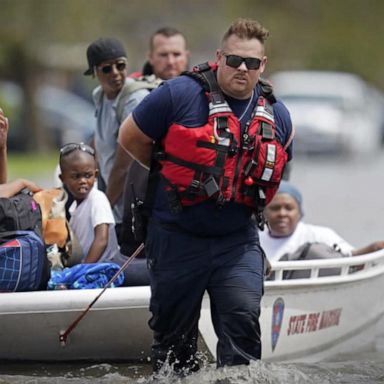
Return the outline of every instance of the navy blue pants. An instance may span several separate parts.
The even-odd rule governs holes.
[[[150,304],[152,315],[149,324],[154,333],[152,352],[154,370],[158,370],[165,361],[176,362],[180,368],[194,368],[195,364],[194,358],[197,348],[198,322],[203,295],[206,290],[210,297],[212,318],[215,331],[218,337],[217,354],[217,366],[247,364],[253,359],[260,359],[261,355],[260,324],[259,326],[260,304],[263,291],[263,256],[259,244],[257,231],[253,223],[237,232],[222,237],[199,237],[192,234],[164,227],[152,221],[149,225],[146,246],[152,292]]]

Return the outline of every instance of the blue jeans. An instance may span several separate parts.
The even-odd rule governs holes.
[[[200,237],[171,228],[167,228],[155,222],[149,224],[146,246],[152,292],[150,304],[152,315],[149,324],[154,333],[154,342],[152,348],[152,357],[155,370],[159,369],[167,358],[171,363],[177,361],[180,368],[195,366],[194,356],[197,349],[198,321],[204,292],[207,291],[210,297],[212,318],[215,331],[218,337],[217,354],[217,366],[247,364],[253,359],[260,359],[261,355],[260,324],[259,326],[260,304],[263,292],[263,255],[259,244],[257,231],[253,223],[230,235],[218,237]]]

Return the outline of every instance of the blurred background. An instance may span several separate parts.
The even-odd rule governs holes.
[[[176,27],[186,35],[192,55],[191,65],[213,58],[220,39],[230,22],[238,17],[256,18],[271,31],[266,47],[269,60],[265,77],[270,78],[275,86],[276,92],[288,105],[297,131],[296,153],[346,153],[358,151],[369,152],[381,150],[384,136],[384,72],[382,68],[384,60],[383,40],[384,36],[384,1],[380,0],[209,0],[15,0],[0,0],[0,105],[10,119],[9,148],[10,156],[16,152],[39,154],[41,158],[54,151],[64,142],[84,140],[93,131],[94,111],[91,101],[91,92],[97,80],[81,75],[87,67],[85,51],[89,43],[101,36],[115,36],[122,40],[127,48],[130,71],[140,70],[145,60],[150,35],[157,29],[167,25]],[[346,135],[352,128],[356,134]]]

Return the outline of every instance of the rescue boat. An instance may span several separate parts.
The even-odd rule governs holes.
[[[320,260],[286,261],[273,264],[274,280],[266,281],[261,313],[263,361],[293,361],[312,362],[321,360],[337,354],[366,347],[374,341],[377,323],[384,315],[384,249],[377,252],[361,256]],[[149,307],[150,287],[107,288],[85,315],[86,310],[102,290],[65,290],[7,293],[0,294],[0,360],[59,361],[149,361],[152,334],[147,324],[150,317]],[[210,359],[214,360],[217,340],[211,322],[208,295],[203,301],[199,326],[201,343],[200,348]],[[286,271],[307,270],[308,278],[286,279]],[[323,277],[322,270],[331,268],[335,273]]]

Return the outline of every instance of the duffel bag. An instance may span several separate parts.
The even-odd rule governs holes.
[[[36,232],[37,234],[41,235],[42,231],[42,220],[40,207],[38,205],[30,194],[26,192],[21,192],[14,196],[9,198],[0,198],[0,233],[11,231],[27,231],[31,230]]]
[[[49,268],[44,241],[33,231],[13,231],[0,233],[0,292],[31,291],[35,290],[46,289],[47,282],[49,278]]]

